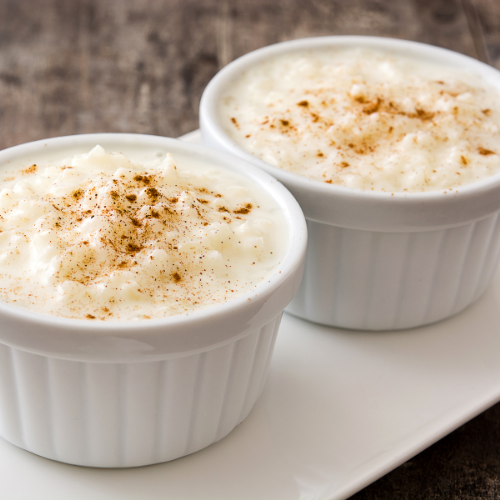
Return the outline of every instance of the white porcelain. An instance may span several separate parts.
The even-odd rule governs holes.
[[[216,161],[218,165],[241,173],[272,195],[285,213],[289,232],[288,250],[282,262],[271,277],[255,289],[231,301],[185,315],[131,322],[92,322],[44,315],[0,302],[0,435],[20,447],[42,456],[67,463],[97,467],[130,467],[168,461],[199,450],[224,437],[248,415],[263,387],[282,313],[298,287],[302,274],[307,235],[303,215],[295,200],[281,184],[260,170],[237,158],[199,146],[161,137],[127,134],[93,134],[58,138],[21,145],[0,152],[0,165],[14,158],[35,156],[40,151],[74,149],[73,153],[86,152],[98,143],[111,152],[139,146],[172,152],[177,157],[186,156]]]
[[[207,145],[236,154],[271,174],[288,187],[302,207],[308,223],[309,245],[304,279],[297,294],[287,310],[307,320],[348,328],[379,330],[409,328],[437,321],[455,314],[475,301],[485,290],[498,260],[500,233],[497,217],[500,207],[500,174],[452,192],[400,193],[366,192],[328,184],[305,178],[267,164],[240,148],[223,130],[219,123],[217,111],[221,96],[235,78],[248,68],[278,54],[317,47],[341,47],[364,46],[417,56],[445,65],[466,68],[479,74],[500,89],[500,72],[476,60],[448,50],[414,42],[376,37],[341,36],[314,38],[285,42],[257,50],[234,61],[220,71],[207,86],[200,104],[200,124],[203,142]]]
[[[22,500],[44,499],[57,500],[171,500],[343,500],[409,459],[474,416],[500,400],[500,377],[498,321],[500,306],[500,275],[497,271],[490,287],[481,300],[454,318],[418,329],[399,332],[351,332],[303,321],[288,314],[283,316],[268,379],[261,396],[248,418],[223,440],[199,452],[177,460],[151,467],[111,470],[75,467],[34,456],[0,439],[0,498]]]
[[[261,396],[247,419],[224,439],[200,452],[169,462],[150,467],[108,470],[70,466],[38,457],[0,439],[0,498],[22,500],[44,499],[57,500],[138,500],[191,500],[195,499],[246,500],[343,500],[407,460],[466,421],[500,400],[500,378],[498,320],[500,305],[500,275],[498,271],[483,298],[463,313],[449,320],[414,330],[399,332],[350,332],[303,321],[288,314],[283,316],[268,379]],[[198,142],[199,134],[192,132],[186,139]]]

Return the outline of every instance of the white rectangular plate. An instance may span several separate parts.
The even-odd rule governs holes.
[[[202,451],[169,463],[135,469],[105,470],[84,468],[57,463],[28,453],[0,439],[0,498],[23,500],[41,499],[60,500],[329,500],[346,498],[394,468],[500,399],[500,332],[497,327],[500,308],[500,276],[498,272],[491,287],[479,302],[457,316],[441,323],[413,330],[386,333],[354,332],[319,326],[285,314],[279,334],[269,379],[261,398],[248,418],[226,438]],[[185,135],[185,140],[200,142],[199,133]]]

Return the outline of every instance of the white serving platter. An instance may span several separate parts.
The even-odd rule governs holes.
[[[346,498],[396,467],[482,411],[500,400],[500,273],[496,273],[491,286],[479,302],[457,316],[437,324],[413,330],[385,333],[346,331],[312,324],[285,314],[278,337],[270,375],[262,396],[248,418],[223,440],[197,453],[165,464],[133,469],[92,469],[66,465],[35,456],[0,439],[0,498],[12,500],[238,500],[329,500]],[[200,142],[199,133],[185,135],[185,140]]]

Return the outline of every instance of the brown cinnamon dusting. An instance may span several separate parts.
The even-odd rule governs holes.
[[[135,244],[136,243],[128,243],[126,247],[128,253],[134,254],[142,250],[143,246]]]
[[[428,111],[418,108],[416,108],[416,117],[419,118],[424,121],[429,120],[430,120],[434,117],[436,113]],[[409,116],[413,118],[414,116],[410,114],[407,116]]]
[[[479,147],[478,150],[479,154],[486,156],[494,154],[497,154],[493,151],[482,147]]]
[[[123,175],[118,178],[105,179],[102,185],[88,183],[60,198],[47,194],[48,200],[57,211],[56,221],[49,223],[63,231],[78,227],[82,222],[91,224],[91,237],[83,241],[77,230],[67,247],[61,249],[63,263],[57,273],[60,280],[76,282],[85,285],[97,284],[106,288],[110,285],[102,279],[111,278],[116,271],[125,281],[117,286],[131,286],[131,293],[151,294],[167,283],[178,283],[181,289],[192,287],[204,299],[206,294],[198,287],[199,275],[213,271],[204,263],[205,270],[192,256],[192,251],[182,236],[190,229],[191,222],[182,216],[183,211],[195,209],[199,217],[194,223],[197,227],[208,226],[211,222],[225,220],[229,222],[234,218],[232,214],[248,214],[253,208],[251,202],[238,207],[231,213],[232,206],[218,206],[220,194],[179,181],[179,187],[164,186],[161,173],[147,174],[142,173],[133,176]],[[106,306],[101,303],[83,312],[79,310],[79,317],[95,320],[103,320],[112,314],[110,304],[122,301],[121,297],[108,295],[105,300]],[[141,289],[135,288],[133,275],[142,273],[145,259],[154,271],[151,279],[159,282],[152,285],[141,283]],[[155,258],[158,250],[166,252],[169,258]],[[198,303],[194,298],[181,296],[180,302],[187,300]],[[205,197],[195,198],[191,196],[196,193],[205,193]],[[171,262],[181,266],[173,273]],[[166,187],[171,188],[167,195]]]
[[[75,190],[72,194],[72,197],[76,199],[74,200],[79,200],[83,195],[84,193],[82,189],[77,189],[79,190]]]
[[[241,207],[233,211],[234,214],[248,214],[251,210],[253,207],[253,206],[250,202],[243,207]]]
[[[363,107],[363,112],[368,115],[372,114],[376,112],[380,109],[380,107],[382,100],[378,97]]]
[[[145,175],[136,175],[134,178],[135,181],[143,183],[143,184],[148,185],[151,183],[151,176]]]
[[[37,170],[37,166],[36,164],[32,164],[31,166],[23,170],[21,170],[21,174],[25,175],[34,174]]]
[[[152,187],[148,187],[150,188],[147,188],[146,192],[151,202],[156,203],[160,195],[159,191],[156,188]]]

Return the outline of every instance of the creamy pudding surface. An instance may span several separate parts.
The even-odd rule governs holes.
[[[269,164],[315,180],[356,189],[393,192],[418,192],[454,189],[500,173],[500,94],[497,88],[468,71],[446,67],[411,56],[364,48],[335,49],[321,48],[282,54],[253,66],[232,82],[222,99],[219,112],[223,128],[240,147]]]
[[[227,301],[254,288],[272,273],[283,256],[288,236],[284,216],[276,202],[258,186],[241,176],[210,163],[204,164],[187,156],[176,159],[166,152],[153,153],[137,150],[132,161],[122,153],[108,153],[99,145],[88,153],[63,157],[39,157],[39,161],[3,165],[0,182],[0,300],[36,311],[64,317],[93,320],[124,320],[157,318],[183,313]]]

